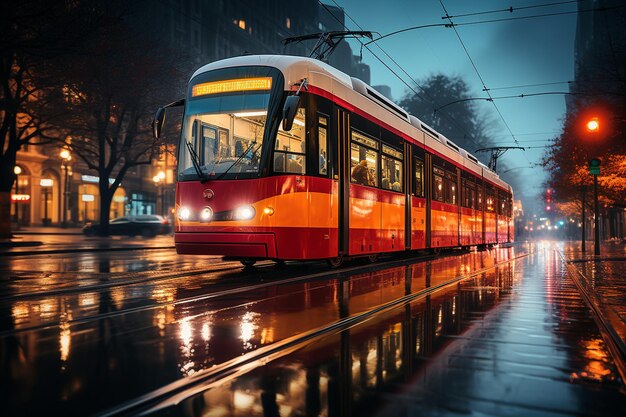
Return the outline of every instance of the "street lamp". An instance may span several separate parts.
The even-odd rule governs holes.
[[[599,132],[600,125],[599,120],[597,117],[593,117],[587,121],[586,126],[587,131],[591,133]]]
[[[593,185],[594,189],[594,256],[600,256],[600,242],[599,219],[598,185],[597,177],[600,175],[600,169],[601,161],[597,157],[589,160],[588,164],[589,172],[593,177],[594,181]],[[584,119],[584,126],[587,134],[594,139],[600,139],[601,121],[597,115],[590,115]],[[583,224],[584,222],[584,194],[583,196]],[[584,251],[584,241],[583,243],[583,253]],[[584,225],[583,227],[583,234],[584,232]]]
[[[155,185],[157,188],[157,199],[160,199],[160,214],[164,216],[164,211],[163,204],[164,206],[163,189],[164,183],[166,176],[165,172],[159,170],[158,174],[153,177],[153,181]]]
[[[600,175],[600,167],[601,163],[600,159],[594,158],[589,161],[589,170],[590,174],[594,176],[594,255],[599,256],[600,254],[600,243],[599,220],[599,212],[598,189],[598,175]]]
[[[44,195],[44,213],[43,224],[47,226],[48,225],[50,224],[50,220],[48,217],[48,197],[49,193],[48,191],[53,185],[53,180],[51,179],[44,178],[40,180],[40,185],[43,189]]]
[[[68,149],[64,149],[60,152],[60,156],[62,160],[61,165],[64,172],[64,181],[63,204],[63,214],[62,227],[67,227],[67,214],[69,203],[69,163],[72,159],[70,151]]]
[[[22,168],[20,166],[16,165],[13,170],[15,175],[15,194],[19,196],[19,176],[22,172]],[[19,210],[18,201],[16,198],[15,205],[15,217],[16,227],[19,227]]]

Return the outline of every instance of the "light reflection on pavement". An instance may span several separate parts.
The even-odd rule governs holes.
[[[615,373],[602,341],[571,285],[563,281],[557,260],[548,246],[529,257],[504,265],[380,315],[346,331],[321,337],[292,355],[287,356],[164,411],[178,415],[199,415],[227,410],[227,415],[249,415],[278,411],[282,415],[348,415],[372,414],[376,411],[398,411],[429,403],[432,411],[441,411],[441,403],[493,413],[496,399],[507,398],[514,410],[532,410],[544,400],[548,411],[571,413],[575,410],[588,410],[585,400],[598,400],[588,388],[592,381],[602,381],[608,388],[602,392],[608,405],[615,401]],[[503,248],[364,273],[296,283],[270,285],[256,290],[192,302],[176,303],[211,290],[198,277],[108,288],[96,291],[12,302],[1,300],[2,381],[10,381],[9,388],[0,395],[10,414],[63,413],[67,415],[84,415],[110,408],[117,404],[271,344],[439,284],[457,276],[487,268],[519,254],[519,249]],[[36,328],[37,323],[59,319],[59,325]],[[88,311],[94,317],[85,322],[71,322]],[[144,299],[153,300],[149,308],[137,308]],[[561,401],[574,403],[573,408],[558,408]],[[20,326],[36,326],[31,330],[19,331]]]

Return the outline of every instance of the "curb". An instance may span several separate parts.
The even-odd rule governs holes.
[[[7,242],[0,242],[0,248],[4,248],[23,247],[42,246],[44,242],[38,241],[11,241]]]
[[[590,310],[610,353],[614,361],[621,378],[622,390],[624,390],[626,382],[626,342],[621,338],[607,315],[611,311],[604,308],[604,304],[601,299],[594,294],[588,287],[588,279],[582,272],[569,262],[563,252],[556,250],[565,264],[565,269],[577,288],[582,298],[585,302]]]

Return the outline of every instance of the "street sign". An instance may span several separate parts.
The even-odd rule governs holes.
[[[11,197],[11,201],[17,203],[27,202],[29,201],[31,196],[28,194],[12,194]]]
[[[594,159],[589,160],[589,173],[592,175],[600,175],[601,173],[600,169],[601,161],[598,159],[594,158]]]

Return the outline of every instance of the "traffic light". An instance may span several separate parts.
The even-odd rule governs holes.
[[[546,191],[545,199],[546,205],[546,211],[551,211],[552,193],[552,191],[549,187]]]
[[[593,117],[589,119],[588,119],[585,126],[586,126],[586,130],[591,133],[595,133],[599,132],[600,128],[600,124],[599,119],[598,117]]]
[[[589,169],[589,173],[592,175],[600,175],[600,171],[601,161],[600,159],[595,158],[590,160],[589,159],[588,165]]]

